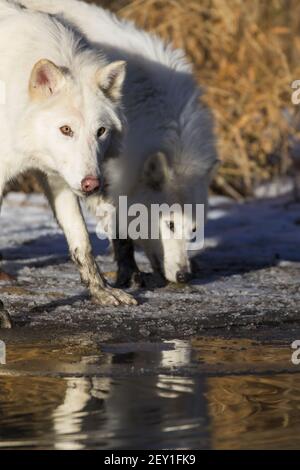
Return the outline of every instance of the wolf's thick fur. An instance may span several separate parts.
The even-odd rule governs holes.
[[[124,151],[118,161],[110,160],[105,167],[110,185],[110,195],[117,204],[119,194],[128,195],[129,204],[139,202],[149,206],[153,203],[207,204],[208,187],[212,171],[217,161],[213,131],[213,123],[209,110],[200,104],[199,100],[201,93],[192,76],[192,69],[186,60],[182,51],[175,50],[157,37],[136,28],[132,22],[120,20],[114,15],[99,7],[75,0],[22,0],[26,6],[61,15],[77,25],[85,32],[90,40],[103,46],[110,59],[123,59],[128,63],[128,72],[124,90],[124,100],[126,116],[129,124],[129,130]],[[177,272],[190,272],[190,266],[184,241],[177,243],[162,240],[143,240],[142,245],[150,259],[153,267],[161,271],[170,281],[175,281]],[[133,249],[117,241],[117,257],[120,269],[120,279],[128,277],[128,263],[132,272],[136,269],[133,257]],[[190,221],[192,227],[195,221]]]
[[[120,111],[121,86],[125,75],[125,62],[109,64],[101,53],[91,46],[85,37],[74,28],[60,20],[47,14],[30,11],[13,2],[0,0],[0,80],[4,84],[5,98],[0,105],[0,202],[5,183],[22,171],[29,169],[38,170],[46,192],[56,217],[66,236],[72,258],[78,266],[83,281],[89,288],[95,300],[102,304],[134,303],[133,299],[123,292],[106,287],[104,278],[99,271],[93,256],[88,235],[77,197],[84,194],[82,181],[97,181],[101,177],[100,165],[107,151],[111,154],[115,144],[111,140],[111,133],[118,137],[122,130],[122,115]]]

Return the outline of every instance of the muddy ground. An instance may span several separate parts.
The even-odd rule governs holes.
[[[206,249],[195,258],[197,278],[184,288],[174,285],[152,290],[133,290],[141,305],[135,307],[104,308],[93,304],[79,281],[79,275],[68,257],[66,244],[42,196],[10,194],[4,202],[1,218],[0,251],[3,257],[2,269],[14,278],[0,281],[0,297],[10,312],[15,325],[15,331],[4,334],[19,335],[22,328],[23,333],[57,334],[64,331],[79,333],[99,334],[107,341],[127,341],[176,338],[181,339],[205,333],[244,334],[250,337],[280,335],[290,335],[293,340],[300,328],[300,204],[291,203],[287,197],[237,204],[223,198],[212,198],[211,203],[212,207],[206,233]],[[100,242],[94,234],[95,228],[93,220],[87,218],[98,262],[109,279],[114,280],[115,265],[105,242]],[[143,270],[150,270],[146,260],[140,253],[137,259]]]

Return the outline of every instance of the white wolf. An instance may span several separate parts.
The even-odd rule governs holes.
[[[212,172],[217,162],[212,118],[208,109],[199,103],[201,92],[194,81],[191,68],[181,51],[175,50],[157,37],[136,28],[132,22],[120,20],[114,15],[99,7],[75,0],[22,0],[23,5],[55,14],[61,14],[68,20],[75,23],[94,43],[101,44],[111,60],[126,60],[128,67],[124,90],[124,103],[129,129],[123,153],[119,159],[107,161],[106,168],[106,176],[109,183],[108,193],[117,205],[119,195],[127,195],[129,204],[143,203],[150,207],[152,203],[182,204],[207,204],[208,187]],[[185,240],[166,239],[161,235],[159,240],[141,240],[140,242],[151,262],[153,269],[171,281],[186,282],[191,270],[190,262],[186,248]],[[126,285],[137,271],[133,247],[120,240],[115,242],[116,256],[119,266],[119,284]],[[160,219],[161,233],[165,232],[164,228],[182,232],[182,227],[176,227],[170,217]],[[186,222],[185,232],[196,230],[194,217]]]
[[[108,63],[101,54],[90,45],[83,35],[62,21],[47,14],[30,11],[13,2],[0,0],[0,80],[5,93],[0,108],[0,203],[5,183],[19,173],[31,168],[43,173],[42,180],[56,217],[66,236],[72,258],[78,266],[83,282],[88,286],[93,297],[99,304],[113,305],[136,303],[130,295],[108,287],[94,260],[85,224],[81,212],[77,196],[86,196],[98,189],[101,183],[100,165],[106,153],[113,154],[117,151],[117,140],[120,144],[123,124],[120,97],[125,74],[125,62]]]

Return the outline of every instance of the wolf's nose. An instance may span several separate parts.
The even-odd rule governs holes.
[[[87,194],[89,194],[99,189],[100,187],[100,180],[97,178],[92,176],[88,176],[82,180],[81,185],[82,191]]]
[[[185,271],[178,271],[176,274],[176,279],[178,283],[183,284],[187,283],[191,278],[191,274]]]

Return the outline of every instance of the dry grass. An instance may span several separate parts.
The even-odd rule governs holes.
[[[172,41],[175,46],[185,49],[195,67],[195,72],[199,80],[206,88],[205,100],[213,109],[216,117],[220,156],[223,164],[215,183],[215,189],[237,198],[253,194],[254,187],[261,182],[287,172],[290,165],[288,148],[290,136],[293,130],[286,120],[286,111],[295,114],[295,107],[291,105],[291,82],[300,77],[300,5],[298,0],[139,0],[131,1],[117,0],[109,2],[98,2],[118,12],[123,17],[133,19],[143,28],[157,33],[167,40]]]
[[[205,101],[213,108],[216,118],[219,150],[223,165],[215,181],[214,189],[238,199],[251,194],[257,184],[275,177],[288,171],[290,164],[288,152],[289,139],[293,130],[286,120],[286,112],[295,113],[295,108],[291,104],[291,82],[300,77],[300,5],[298,0],[114,0],[100,0],[98,3],[119,13],[122,17],[133,19],[143,28],[157,33],[167,40],[172,41],[175,46],[184,48],[195,66],[195,74],[206,89]]]

